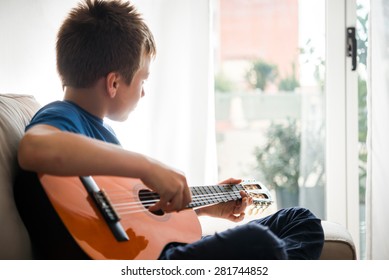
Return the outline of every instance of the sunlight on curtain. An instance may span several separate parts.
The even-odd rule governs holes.
[[[56,34],[62,21],[65,17],[67,13],[78,1],[74,0],[59,1],[41,0],[34,1],[22,0],[17,0],[13,1],[0,1],[0,34],[1,38],[0,51],[0,91],[13,93],[28,94],[34,95],[41,104],[45,104],[51,101],[61,99],[62,95],[61,83],[56,71],[55,54],[55,46]]]
[[[152,66],[149,80],[146,86],[146,94],[135,113],[124,126],[114,125],[123,145],[132,150],[137,150],[140,146],[142,151],[184,172],[187,176],[189,184],[202,184],[215,183],[217,177],[216,148],[214,122],[214,106],[212,56],[210,12],[209,0],[194,1],[188,0],[139,0],[134,2],[142,12],[155,37],[157,48],[157,56]]]
[[[388,126],[389,114],[389,28],[387,23],[389,19],[389,2],[382,0],[371,0],[370,37],[370,44],[369,48],[370,62],[369,79],[370,85],[368,88],[368,171],[366,198],[367,248],[367,259],[389,259],[389,227],[387,200],[389,196],[389,172],[387,171],[389,164],[389,126]]]
[[[214,125],[213,73],[211,62],[210,19],[209,0],[192,1],[188,0],[138,0],[133,2],[144,16],[155,36],[157,43],[157,57],[152,66],[150,78],[146,86],[146,95],[126,122],[113,125],[124,147],[136,151],[142,152],[154,157],[184,172],[187,176],[190,184],[214,183],[217,177]],[[73,0],[60,1],[42,0],[33,1],[23,0],[0,1],[0,32],[1,36],[0,53],[0,92],[7,92],[33,94],[42,105],[54,100],[62,99],[62,89],[55,67],[55,41],[58,28],[69,11],[79,1]]]

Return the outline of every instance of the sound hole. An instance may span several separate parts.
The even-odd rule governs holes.
[[[159,199],[159,195],[158,194],[148,190],[144,190],[144,189],[139,191],[139,198],[145,208],[147,209],[151,206],[155,204]],[[154,211],[150,212],[152,213],[159,216],[165,215],[163,214],[165,213],[161,210],[156,210],[158,211]]]

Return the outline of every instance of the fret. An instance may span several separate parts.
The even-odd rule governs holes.
[[[188,205],[188,208],[192,208],[197,207],[229,201],[232,200],[236,200],[241,198],[239,191],[244,189],[241,185],[230,185],[227,184],[223,185],[199,186],[191,186],[192,197],[193,201]]]

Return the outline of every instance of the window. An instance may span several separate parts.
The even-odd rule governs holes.
[[[357,0],[357,21],[356,28],[358,64],[358,115],[359,131],[358,135],[359,151],[359,187],[360,233],[360,259],[366,259],[366,255],[365,251],[366,245],[366,238],[365,199],[367,167],[367,149],[366,145],[367,129],[367,104],[366,100],[367,94],[367,58],[368,36],[369,5],[369,1],[365,0]]]
[[[324,100],[325,92],[324,84],[325,74],[325,1],[290,1],[280,0],[274,1],[258,0],[254,1],[220,0],[215,3],[215,30],[217,41],[215,45],[215,94],[218,165],[219,177],[234,176],[244,178],[255,178],[267,185],[275,195],[277,208],[299,205],[308,207],[321,218],[325,218],[325,120]]]

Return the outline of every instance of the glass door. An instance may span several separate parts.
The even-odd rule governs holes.
[[[326,135],[325,114],[325,71],[326,49],[325,0],[316,1],[302,0],[252,1],[230,0],[220,0],[215,2],[215,30],[217,41],[215,45],[215,92],[217,144],[219,177],[224,178],[231,176],[243,178],[255,178],[267,185],[273,192],[276,202],[273,209],[301,205],[309,208],[318,216],[325,219],[325,187],[326,183],[325,140]]]
[[[365,216],[366,206],[366,187],[367,165],[367,148],[366,144],[367,136],[367,62],[367,53],[369,37],[369,30],[368,32],[370,9],[370,0],[357,0],[357,8],[356,37],[357,41],[358,75],[358,139],[359,147],[358,145],[359,171],[359,203],[360,225],[360,259],[366,259],[366,220]]]
[[[353,58],[347,56],[350,51],[348,44],[347,27],[356,28],[356,0],[272,0],[214,0],[215,64],[215,100],[218,167],[220,179],[232,176],[244,178],[255,178],[268,185],[277,201],[269,211],[274,211],[278,208],[298,205],[310,208],[318,217],[342,224],[348,228],[358,249],[360,228],[359,216],[359,168],[360,144],[358,137],[358,70],[354,69]]]

